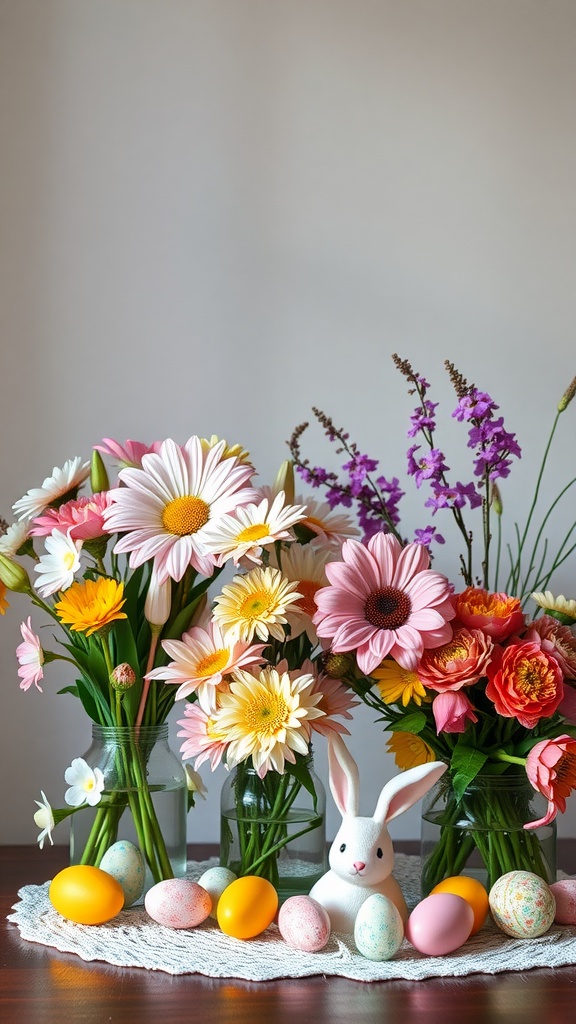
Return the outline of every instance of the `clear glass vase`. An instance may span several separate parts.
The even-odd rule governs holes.
[[[71,817],[70,846],[70,863],[99,865],[106,850],[120,839],[127,839],[140,849],[146,864],[146,889],[164,878],[183,877],[186,871],[186,840],[187,784],[184,766],[168,744],[168,724],[142,727],[108,727],[92,724],[92,744],[82,757],[92,769],[99,767],[104,777],[104,790],[98,804],[93,808],[86,805]]]
[[[549,882],[556,881],[556,822],[534,829],[525,829],[524,824],[543,818],[547,808],[547,799],[532,787],[525,772],[507,772],[499,775],[479,774],[468,786],[459,800],[455,794],[449,775],[445,774],[423,799],[421,842],[421,895],[426,896],[442,879],[459,874],[471,875],[477,878],[489,889],[500,876],[512,870],[525,870],[537,874]]]
[[[243,763],[232,769],[222,788],[221,809],[220,864],[230,868],[237,876],[256,875],[266,877],[276,888],[281,902],[293,895],[307,895],[313,885],[327,870],[325,823],[325,792],[322,782],[314,772],[311,755],[306,761],[306,777],[310,780],[312,792],[293,774],[289,765],[283,775],[271,770],[261,779],[253,768]]]

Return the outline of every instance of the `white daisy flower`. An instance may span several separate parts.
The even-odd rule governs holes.
[[[319,502],[313,499],[307,499],[305,503],[306,511],[306,516],[302,521],[302,526],[306,527],[315,534],[322,541],[339,550],[346,539],[357,536],[359,532],[351,516],[333,511],[327,502]],[[297,501],[304,500],[298,497]]]
[[[318,643],[317,631],[311,619],[317,610],[314,597],[318,590],[329,585],[325,569],[327,563],[338,556],[336,551],[328,546],[319,546],[313,542],[306,545],[294,544],[281,553],[281,570],[285,578],[296,584],[301,597],[286,610],[286,618],[291,630],[291,637],[296,637],[305,631],[312,644]],[[277,565],[275,552],[270,565]]]
[[[86,803],[93,807],[100,801],[104,786],[104,777],[102,771],[97,767],[92,769],[83,758],[75,758],[65,773],[64,778],[70,787],[65,793],[64,798],[67,804],[74,807],[78,807]]]
[[[285,493],[281,490],[271,503],[266,497],[258,504],[251,503],[243,507],[238,507],[233,515],[225,515],[220,519],[212,530],[208,526],[204,536],[204,544],[209,551],[219,556],[218,561],[222,564],[231,557],[236,567],[242,559],[247,559],[258,564],[262,562],[261,555],[263,547],[272,544],[278,540],[293,539],[289,528],[305,518],[306,508],[300,505],[285,505]]]
[[[82,462],[80,456],[67,461],[61,469],[54,467],[52,476],[46,478],[41,487],[31,489],[13,505],[13,510],[19,519],[33,518],[41,514],[47,506],[66,496],[74,497],[78,488],[88,477],[90,473],[90,462]]]
[[[10,558],[14,558],[17,554],[19,550],[29,537],[30,525],[29,521],[25,520],[21,520],[9,525],[5,533],[0,536],[0,553]]]
[[[39,809],[34,814],[34,821],[37,827],[42,829],[37,838],[41,851],[47,836],[50,841],[51,845],[54,845],[51,833],[55,826],[55,822],[53,812],[51,806],[46,797],[45,793],[41,790],[41,801],[34,800]]]
[[[73,540],[70,536],[70,531],[63,533],[55,529],[52,534],[46,539],[45,545],[48,553],[40,557],[38,564],[34,566],[34,571],[42,575],[43,579],[37,581],[36,588],[43,599],[59,591],[68,589],[74,581],[74,576],[80,567],[80,552],[82,548],[82,542]]]

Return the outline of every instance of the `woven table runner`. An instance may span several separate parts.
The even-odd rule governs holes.
[[[538,939],[525,940],[510,938],[500,931],[489,918],[481,930],[453,953],[442,957],[429,957],[417,952],[406,940],[392,961],[373,962],[358,954],[351,936],[333,933],[327,946],[320,952],[308,953],[293,949],[285,943],[275,924],[255,939],[244,941],[225,936],[211,918],[192,930],[175,930],[160,926],[151,920],[142,906],[128,908],[107,924],[96,927],[76,924],[65,919],[53,909],[48,897],[49,881],[41,885],[23,887],[8,919],[17,925],[24,939],[77,955],[86,961],[101,961],[120,967],[137,967],[174,974],[198,973],[213,978],[236,978],[255,982],[316,975],[337,976],[367,982],[397,979],[420,980],[432,977],[456,977],[476,973],[493,974],[506,971],[522,971],[537,967],[558,967],[576,964],[576,928],[556,925]],[[411,908],[419,901],[419,858],[397,853],[395,859],[395,875]],[[209,867],[218,863],[215,858],[202,862],[188,862],[188,877],[195,881]]]

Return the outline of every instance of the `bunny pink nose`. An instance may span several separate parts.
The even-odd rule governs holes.
[[[366,866],[364,862],[354,862],[353,867],[354,865],[354,867],[358,873],[366,867],[364,866]]]

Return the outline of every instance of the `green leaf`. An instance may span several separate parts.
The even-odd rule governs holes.
[[[57,691],[57,695],[58,694],[70,693],[79,699],[80,695],[79,690],[77,686],[69,685]]]
[[[416,711],[407,715],[398,721],[390,725],[390,731],[398,731],[412,733],[417,735],[423,730],[427,723],[426,715],[421,711]]]
[[[460,800],[464,792],[483,767],[489,755],[464,744],[459,744],[454,749],[451,760],[451,770],[453,774],[453,786],[457,799]]]
[[[316,806],[317,796],[313,780],[308,767],[304,761],[297,760],[295,764],[290,764],[286,766],[286,770],[308,791],[313,798],[314,802],[314,809],[316,812]]]

